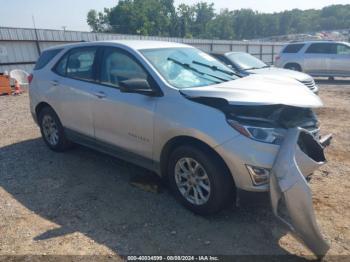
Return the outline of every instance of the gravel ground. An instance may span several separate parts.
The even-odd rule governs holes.
[[[46,147],[40,137],[39,129],[34,123],[29,113],[28,94],[14,97],[0,97],[0,259],[5,255],[104,255],[105,258],[119,260],[118,255],[137,254],[172,254],[283,255],[289,254],[297,258],[311,258],[311,253],[298,242],[276,221],[270,210],[268,195],[264,193],[243,193],[241,207],[228,209],[218,215],[207,217],[196,216],[179,205],[168,192],[166,188],[160,193],[152,193],[130,185],[133,178],[145,174],[150,175],[147,171],[109,156],[82,147],[78,147],[66,153],[54,153]],[[320,94],[326,106],[318,111],[321,121],[323,133],[333,132],[334,136],[333,144],[326,151],[329,163],[316,172],[311,182],[317,218],[322,230],[332,246],[325,260],[336,260],[341,257],[334,255],[348,255],[342,259],[350,258],[350,184],[348,176],[350,171],[350,82],[338,81],[333,84],[320,82]]]

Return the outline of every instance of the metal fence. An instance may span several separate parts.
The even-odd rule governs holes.
[[[198,48],[206,52],[218,52],[241,51],[249,53],[269,64],[273,64],[275,57],[281,49],[283,43],[271,42],[234,41],[228,40],[192,39],[180,38],[131,35],[114,34],[71,31],[40,29],[14,28],[4,27],[0,27],[0,72],[9,71],[13,69],[21,69],[30,72],[39,56],[43,50],[52,46],[68,43],[84,41],[115,40],[125,39],[154,40],[176,42],[184,43]]]

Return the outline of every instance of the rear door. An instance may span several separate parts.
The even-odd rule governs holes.
[[[124,93],[120,91],[119,86],[120,81],[131,79],[148,79],[148,74],[134,56],[122,49],[115,47],[104,47],[103,54],[100,63],[100,84],[98,90],[101,94],[100,98],[94,100],[93,107],[93,112],[95,136],[98,141],[105,142],[114,147],[114,149],[121,152],[126,151],[148,159],[152,159],[153,138],[154,128],[154,115],[156,104],[158,97],[152,97],[136,93]]]
[[[334,55],[334,48],[332,43],[312,43],[306,50],[304,56],[304,66],[303,71],[312,75],[319,76],[326,75],[327,77],[330,73],[331,68],[330,66],[330,62],[332,58]]]
[[[56,110],[64,127],[76,132],[92,137],[94,136],[92,112],[91,106],[97,89],[96,80],[95,62],[98,47],[81,47],[72,49],[60,59],[53,70],[55,73],[50,83],[56,93],[52,94],[52,99],[56,101]]]
[[[330,70],[334,75],[345,76],[350,76],[350,46],[344,44],[338,43],[340,44],[334,44],[335,53],[332,58],[330,62]]]

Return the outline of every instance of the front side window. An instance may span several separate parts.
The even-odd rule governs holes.
[[[337,44],[337,54],[340,55],[350,55],[350,46],[343,44]]]
[[[228,58],[236,65],[242,70],[257,69],[268,67],[268,65],[264,63],[264,62],[249,54],[245,53],[230,53],[232,54],[228,54]]]
[[[114,48],[105,48],[102,62],[101,73],[101,83],[117,87],[119,87],[121,81],[133,79],[143,79],[147,80],[147,73],[143,69],[137,62],[124,52],[118,49]]]
[[[237,79],[238,78],[231,69],[220,62],[211,56],[195,48],[190,48],[182,47],[180,48],[171,48],[149,49],[141,50],[142,53],[147,59],[165,79],[168,83],[177,88],[180,88],[206,86],[224,82]]]
[[[306,51],[306,53],[311,54],[335,54],[335,45],[331,43],[313,43],[315,44],[311,44]]]

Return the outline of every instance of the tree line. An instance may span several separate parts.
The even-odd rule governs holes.
[[[259,38],[278,35],[313,32],[317,31],[343,29],[350,28],[350,5],[331,5],[318,10],[314,9],[304,10],[295,9],[287,11],[272,13],[262,13],[249,9],[243,9],[231,11],[227,9],[223,9],[216,13],[213,3],[201,2],[193,5],[181,4],[176,7],[173,0],[120,0],[117,5],[111,8],[105,8],[103,12],[98,12],[95,10],[90,10],[87,15],[87,22],[93,32],[108,32],[124,34],[130,34],[192,38],[237,39],[237,40]]]

